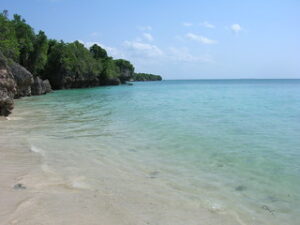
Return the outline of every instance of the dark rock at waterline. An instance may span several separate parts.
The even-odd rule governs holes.
[[[48,80],[44,81],[37,77],[33,78],[33,76],[30,72],[20,65],[14,62],[10,59],[7,59],[0,50],[0,116],[8,116],[12,111],[14,107],[14,103],[13,99],[25,96],[44,94],[51,91],[51,86]]]
[[[50,83],[49,80],[43,80],[44,89],[45,93],[49,93],[52,92],[52,88]]]
[[[7,60],[0,51],[0,116],[8,116],[11,112],[14,106],[13,99],[16,93],[16,83],[9,67],[8,64]]]
[[[7,91],[3,90],[0,89],[0,116],[8,116],[12,111],[14,107],[14,105],[13,98],[12,98],[8,95]]]
[[[33,95],[40,95],[48,93],[52,91],[51,86],[48,80],[44,80],[44,81],[39,78],[40,77],[36,77],[35,76],[34,81],[31,85],[32,96]]]
[[[118,78],[114,78],[107,80],[106,84],[109,85],[120,85],[121,83],[120,79]]]
[[[22,185],[24,184],[19,183],[13,186],[15,187],[12,187],[16,190],[22,190],[26,189],[26,186]]]
[[[33,75],[26,69],[22,66],[14,62],[11,62],[9,66],[14,77],[14,79],[17,85],[17,92],[14,97],[17,98],[18,98],[31,95],[31,85],[33,82]]]
[[[235,190],[238,191],[242,191],[246,190],[246,186],[240,185],[236,187]]]

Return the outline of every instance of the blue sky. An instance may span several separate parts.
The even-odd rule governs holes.
[[[129,59],[135,66],[137,72],[144,72],[160,74],[166,79],[237,78],[300,78],[300,0],[251,0],[246,1],[220,0],[187,0],[183,1],[169,0],[80,0],[0,0],[1,10],[8,9],[10,16],[16,13],[22,15],[30,25],[34,27],[35,31],[44,30],[49,37],[70,42],[78,39],[87,46],[97,43],[106,48],[112,57]]]

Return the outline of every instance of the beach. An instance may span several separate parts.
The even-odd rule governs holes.
[[[6,225],[10,224],[35,225],[50,225],[54,224],[61,225],[69,224],[80,225],[84,224],[95,225],[104,224],[108,225],[123,224],[222,224],[244,224],[236,221],[231,216],[223,215],[216,210],[208,210],[194,203],[187,202],[176,193],[169,192],[167,188],[158,182],[150,175],[145,177],[127,170],[127,168],[118,168],[110,163],[104,164],[96,171],[103,171],[96,176],[101,180],[96,188],[88,185],[87,178],[83,176],[75,177],[63,177],[48,168],[43,162],[43,156],[35,147],[28,148],[25,143],[19,145],[11,144],[16,140],[5,140],[4,144],[2,138],[1,143],[1,150],[0,203],[0,224]]]
[[[297,225],[299,212],[299,192],[297,167],[299,160],[299,147],[297,115],[299,109],[297,104],[299,81],[268,81],[202,81],[169,81],[136,83],[132,86],[106,87],[56,91],[48,95],[22,98],[16,101],[15,109],[8,119],[0,121],[0,172],[0,224],[35,225],[85,224],[92,225],[135,224],[176,225],[191,224],[199,225],[242,224],[282,224]]]

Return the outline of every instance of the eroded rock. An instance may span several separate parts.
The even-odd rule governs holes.
[[[8,61],[7,60],[0,51],[0,116],[8,116],[11,112],[14,106],[13,99],[16,93],[16,85],[13,74],[12,74],[10,69],[8,65]]]
[[[43,81],[43,80],[38,77],[35,77],[33,83],[31,85],[31,89],[32,95],[40,95],[48,93],[52,91],[51,86],[48,80]]]

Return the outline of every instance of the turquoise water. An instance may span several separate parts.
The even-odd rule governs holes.
[[[221,213],[229,212],[239,218],[246,224],[300,224],[300,80],[192,80],[190,81],[135,82],[133,86],[105,87],[57,91],[49,95],[26,98],[17,101],[14,116],[24,119],[12,121],[16,126],[21,124],[25,127],[21,131],[12,126],[8,132],[25,136],[31,144],[43,150],[47,158],[47,165],[66,175],[78,174],[86,176],[91,186],[97,185],[97,159],[105,164],[105,159],[119,168],[130,168],[140,174],[165,184],[168,189],[177,193],[188,201],[197,202],[202,206]]]

